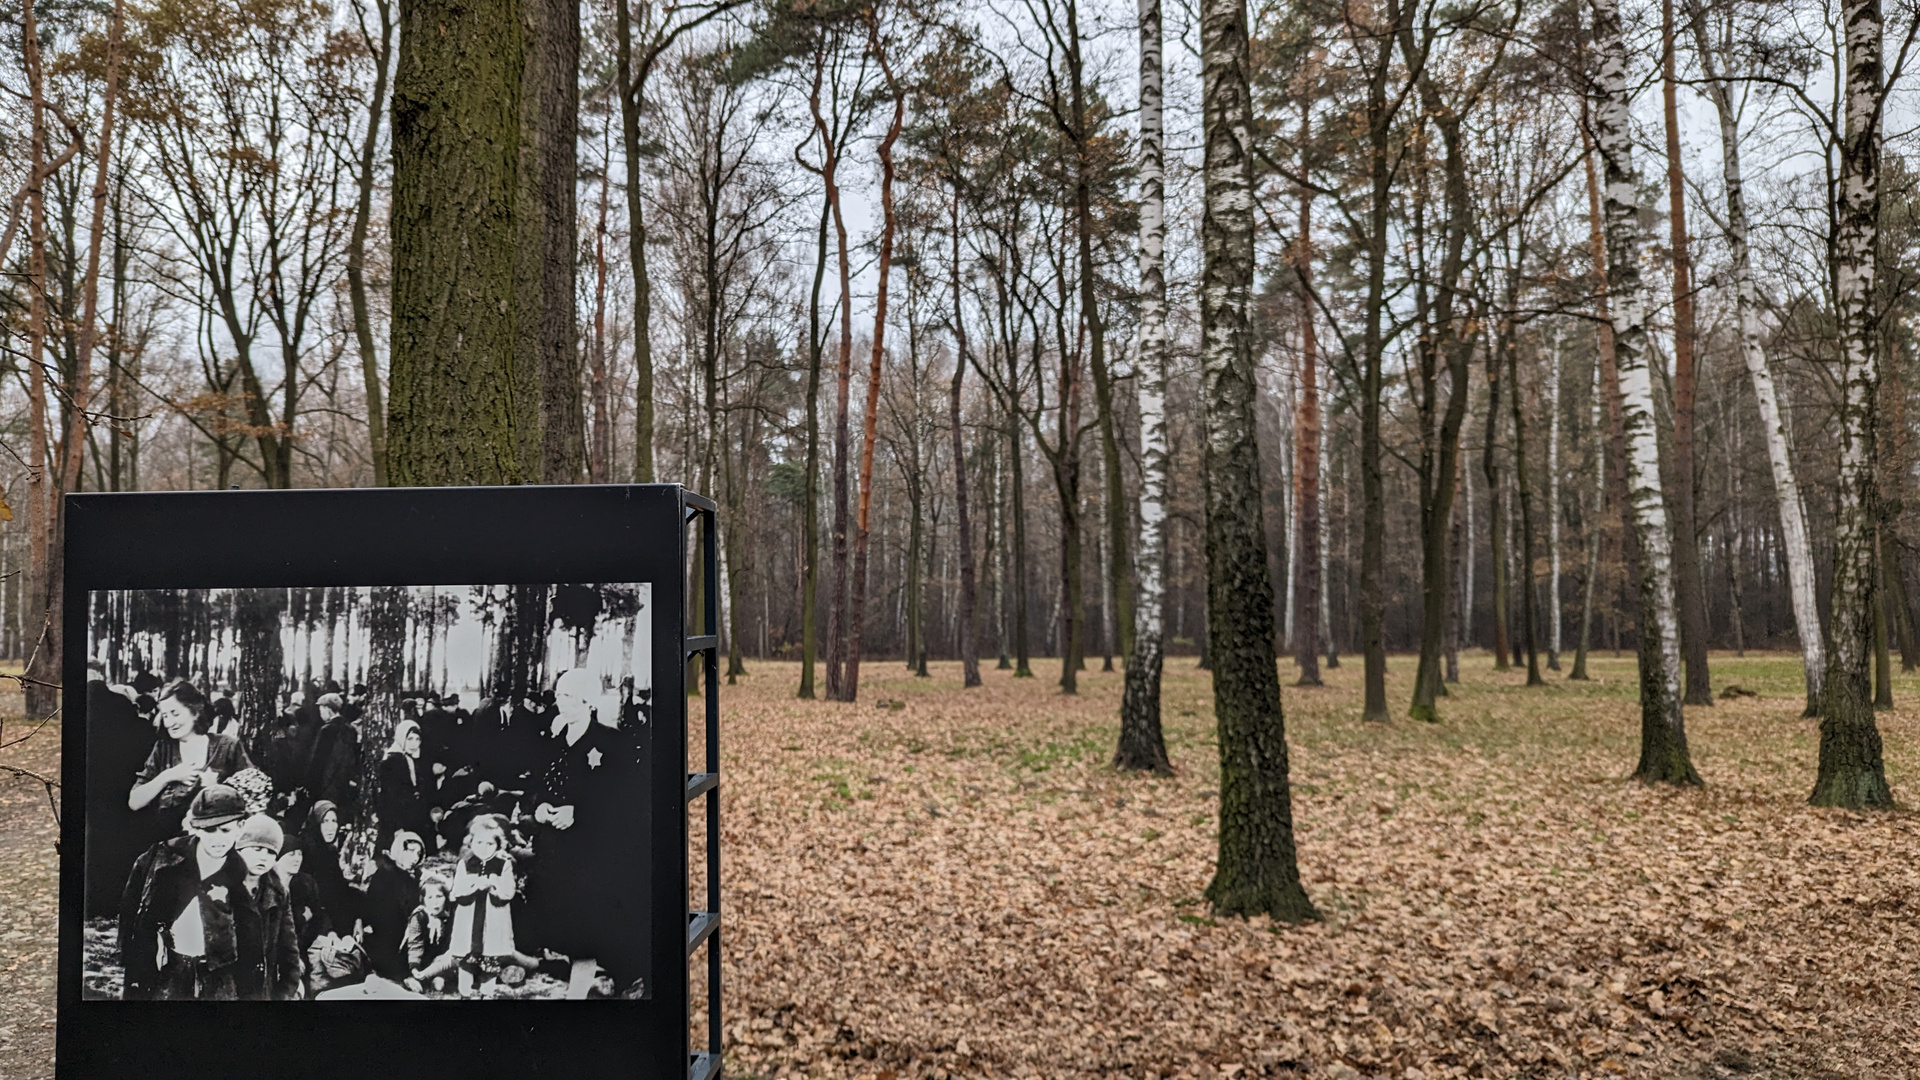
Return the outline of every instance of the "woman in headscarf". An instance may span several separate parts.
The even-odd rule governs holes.
[[[161,731],[143,765],[136,775],[126,805],[137,814],[147,812],[154,840],[163,840],[181,833],[186,812],[196,793],[204,787],[221,784],[232,774],[254,766],[235,735],[211,733],[207,698],[194,684],[182,678],[165,687],[157,702],[157,718]]]
[[[341,862],[338,844],[340,821],[335,804],[325,800],[315,802],[300,836],[300,848],[304,853],[302,870],[312,877],[319,901],[332,928],[339,933],[348,933],[359,914],[358,892],[347,883]]]
[[[383,851],[387,849],[396,830],[408,830],[423,838],[438,839],[431,813],[436,778],[422,759],[423,738],[420,726],[414,719],[402,719],[394,726],[392,741],[380,765],[377,801],[378,831],[376,850]]]

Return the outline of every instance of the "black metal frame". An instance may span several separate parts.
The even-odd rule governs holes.
[[[691,538],[685,534],[697,520],[701,523],[698,572],[703,584],[698,626],[703,633],[686,637],[686,656],[701,655],[705,712],[705,771],[688,773],[685,803],[690,807],[696,798],[706,797],[706,897],[704,910],[688,911],[687,961],[705,944],[708,970],[707,1050],[690,1054],[689,1080],[720,1080],[723,1025],[721,1011],[719,728],[719,684],[717,504],[711,499],[683,490],[683,552],[691,554]],[[687,835],[691,832],[689,811]]]

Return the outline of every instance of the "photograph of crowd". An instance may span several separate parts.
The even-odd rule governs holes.
[[[651,716],[651,590],[648,584],[499,585],[98,591],[89,595],[84,997],[127,1000],[556,999],[647,996],[647,932],[631,871],[645,865],[646,756]]]

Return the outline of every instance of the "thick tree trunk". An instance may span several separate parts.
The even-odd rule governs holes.
[[[1835,254],[1836,305],[1843,359],[1829,638],[1831,646],[1822,693],[1819,768],[1811,800],[1815,805],[1882,808],[1894,803],[1885,776],[1881,739],[1870,700],[1877,570],[1874,549],[1877,502],[1876,414],[1879,378],[1879,322],[1875,293],[1880,203],[1878,178],[1884,86],[1884,23],[1879,0],[1848,0],[1842,13],[1846,51],[1844,136],[1841,143]]]
[[[964,318],[960,256],[961,230],[959,187],[956,183],[952,211],[952,274],[954,331],[957,349],[949,391],[949,425],[955,482],[956,516],[960,586],[957,645],[963,669],[963,687],[981,686],[976,633],[976,589],[962,407],[962,395],[965,371],[970,358]]]
[[[1693,454],[1696,377],[1694,309],[1686,217],[1685,184],[1677,112],[1676,57],[1673,0],[1662,0],[1663,88],[1673,295],[1674,347],[1672,389],[1673,505],[1674,569],[1677,588],[1685,675],[1684,704],[1709,707],[1713,704],[1708,665],[1708,620],[1695,517],[1695,475]]]
[[[1116,768],[1166,774],[1172,772],[1162,733],[1160,705],[1164,646],[1165,573],[1168,548],[1166,503],[1169,469],[1166,416],[1167,354],[1166,315],[1163,90],[1163,29],[1161,0],[1139,0],[1140,68],[1140,298],[1135,354],[1141,429],[1140,535],[1137,560],[1138,590],[1131,649],[1125,667],[1119,741],[1113,763]]]
[[[522,469],[528,479],[546,483],[578,483],[585,460],[584,420],[580,354],[577,345],[576,267],[578,260],[576,202],[580,21],[578,0],[520,0],[527,23],[525,64],[522,71],[518,189],[515,223],[517,233],[515,333],[520,385],[531,390],[539,418],[539,442],[522,446],[533,456]]]
[[[1756,397],[1773,480],[1792,607],[1803,656],[1808,716],[1817,715],[1827,661],[1817,602],[1812,550],[1804,506],[1791,455],[1791,441],[1765,352],[1760,297],[1753,277],[1748,239],[1749,227],[1739,153],[1738,115],[1729,82],[1717,72],[1715,53],[1707,38],[1703,12],[1693,9],[1692,21],[1707,87],[1718,117],[1722,144],[1722,172],[1726,206],[1726,234],[1741,350]]]
[[[1200,9],[1203,94],[1204,181],[1201,375],[1205,439],[1203,466],[1206,531],[1208,623],[1221,766],[1217,873],[1206,891],[1213,908],[1224,914],[1264,914],[1293,923],[1317,917],[1299,878],[1293,829],[1287,748],[1275,657],[1271,583],[1267,573],[1253,402],[1256,390],[1249,308],[1255,269],[1248,28],[1242,0],[1204,0]]]
[[[1634,529],[1638,539],[1641,584],[1639,646],[1642,735],[1641,759],[1633,775],[1646,782],[1698,785],[1701,781],[1688,753],[1683,722],[1678,627],[1673,588],[1671,535],[1661,488],[1661,473],[1645,315],[1645,290],[1638,268],[1642,241],[1628,112],[1627,58],[1617,0],[1594,0],[1595,36],[1601,62],[1595,80],[1594,139],[1604,165],[1608,291],[1627,453],[1625,461]]]
[[[516,204],[525,27],[520,3],[507,0],[455,4],[442,0],[401,0],[393,114],[391,389],[388,437],[390,481],[402,485],[521,483],[530,480],[539,434],[539,403],[526,397],[515,352]]]

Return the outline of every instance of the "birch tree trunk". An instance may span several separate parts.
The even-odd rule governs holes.
[[[1830,629],[1831,644],[1821,702],[1821,738],[1818,775],[1810,801],[1816,805],[1885,808],[1894,804],[1884,773],[1881,738],[1874,718],[1872,676],[1877,589],[1875,556],[1877,499],[1875,438],[1878,385],[1878,317],[1874,294],[1880,202],[1878,184],[1883,77],[1884,22],[1879,0],[1847,0],[1843,16],[1846,51],[1845,95],[1835,252],[1836,303],[1843,358]]]
[[[1764,347],[1758,290],[1752,273],[1742,169],[1739,153],[1740,132],[1730,85],[1718,72],[1715,52],[1708,41],[1703,14],[1696,5],[1690,13],[1707,88],[1718,118],[1722,144],[1722,168],[1726,207],[1726,230],[1741,351],[1757,401],[1773,479],[1792,607],[1803,656],[1808,716],[1817,715],[1826,668],[1826,653],[1817,604],[1812,550],[1804,505],[1791,455],[1791,441]]]
[[[1138,588],[1132,649],[1125,666],[1119,742],[1113,762],[1114,768],[1171,773],[1161,727],[1160,686],[1164,654],[1165,573],[1168,547],[1166,502],[1169,470],[1169,451],[1166,421],[1167,353],[1164,259],[1165,227],[1162,18],[1160,0],[1139,0],[1140,67],[1140,225],[1138,325],[1135,350],[1141,430],[1140,532],[1137,564]]]
[[[1249,309],[1255,266],[1251,154],[1252,123],[1247,15],[1243,0],[1203,0],[1200,10],[1204,160],[1201,380],[1204,439],[1203,465],[1207,570],[1208,631],[1221,764],[1217,869],[1206,896],[1221,914],[1268,914],[1279,921],[1298,922],[1318,917],[1300,882],[1292,821],[1287,748],[1274,649],[1273,595],[1265,558],[1260,475],[1253,406],[1256,394]]]
[[[1608,283],[1616,373],[1621,397],[1631,520],[1638,539],[1640,579],[1639,671],[1642,720],[1641,758],[1633,776],[1643,781],[1690,785],[1702,783],[1688,753],[1682,712],[1680,658],[1672,562],[1672,539],[1663,498],[1645,313],[1645,288],[1639,274],[1642,241],[1629,120],[1627,57],[1617,0],[1594,0],[1595,36],[1601,62],[1595,78],[1594,137],[1605,172],[1604,203]]]

